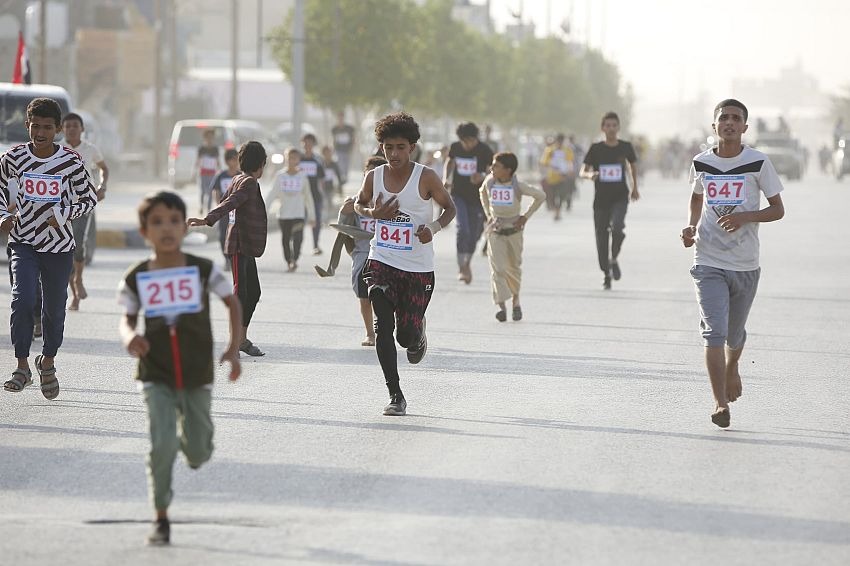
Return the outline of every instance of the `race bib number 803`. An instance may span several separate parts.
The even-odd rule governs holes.
[[[23,174],[21,188],[25,200],[37,202],[51,202],[58,203],[61,199],[62,175],[40,174],[27,172]]]
[[[142,307],[147,317],[165,316],[172,319],[182,314],[196,313],[202,311],[200,276],[197,265],[177,268],[161,269],[138,273],[136,278],[139,296]]]

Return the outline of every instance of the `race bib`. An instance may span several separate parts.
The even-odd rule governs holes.
[[[317,163],[313,161],[302,161],[299,166],[302,173],[303,174],[311,178],[317,176]]]
[[[335,174],[333,170],[329,168],[326,168],[325,171],[324,180],[328,182],[331,182],[335,180]]]
[[[599,166],[599,176],[598,178],[600,182],[619,182],[623,181],[623,168],[622,164],[607,164]]]
[[[457,174],[464,176],[470,176],[477,173],[477,158],[467,158],[459,157],[455,158],[456,170]]]
[[[39,202],[48,202],[59,203],[61,199],[62,175],[40,174],[27,172],[22,175],[21,183],[19,190],[23,190],[24,199],[28,201]]]
[[[221,192],[222,194],[223,195],[227,193],[232,183],[232,178],[221,178],[220,181]]]
[[[383,220],[377,220],[375,227],[376,235],[376,247],[400,251],[412,251],[413,247],[414,229],[414,225],[410,220],[410,216],[404,213],[399,213],[393,221]]]
[[[705,175],[703,185],[706,198],[706,202],[708,206],[736,206],[744,203],[746,192],[745,175]]]
[[[218,160],[214,157],[205,155],[200,158],[200,169],[206,171],[215,171],[218,165]]]
[[[574,168],[573,162],[567,160],[565,152],[561,150],[556,150],[553,154],[550,165],[553,169],[562,174],[567,174],[572,172]]]
[[[376,220],[372,218],[358,216],[359,226],[362,230],[369,232],[374,233],[376,228]]]
[[[228,216],[228,224],[232,225],[236,224],[236,209],[229,211]]]
[[[196,313],[202,311],[200,275],[198,266],[183,267],[155,270],[138,273],[136,277],[140,301],[146,316],[151,317],[164,316],[172,320],[182,314]]]
[[[509,206],[514,204],[514,190],[512,185],[500,185],[494,184],[490,190],[490,198],[493,206]]]
[[[347,132],[340,132],[334,135],[335,142],[339,145],[347,145],[351,143],[351,135]]]
[[[287,193],[302,192],[302,178],[299,176],[287,176],[282,179],[281,190]]]

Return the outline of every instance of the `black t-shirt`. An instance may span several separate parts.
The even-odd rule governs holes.
[[[628,197],[629,190],[626,181],[627,167],[625,162],[635,163],[637,159],[634,148],[630,142],[620,140],[616,146],[610,146],[602,142],[592,144],[584,159],[584,163],[600,174],[595,181],[595,201],[603,200],[615,200]]]
[[[353,147],[355,130],[351,125],[347,124],[337,125],[332,128],[333,143],[335,151],[342,152],[350,152]]]
[[[198,147],[198,158],[200,162],[200,174],[203,176],[211,176],[215,174],[218,169],[219,165],[220,151],[218,146],[205,146],[203,145]]]
[[[314,153],[310,158],[302,154],[299,166],[302,171],[307,175],[312,194],[316,199],[318,194],[319,196],[320,181],[323,181],[325,174],[323,165],[321,159],[316,157]]]
[[[451,195],[455,198],[460,198],[469,203],[480,203],[479,191],[480,183],[474,185],[470,177],[475,172],[484,174],[492,163],[494,153],[487,144],[480,142],[470,151],[465,150],[461,142],[454,142],[451,146],[449,152],[449,158],[454,160],[454,166]]]

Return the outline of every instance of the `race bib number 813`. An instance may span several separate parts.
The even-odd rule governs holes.
[[[494,185],[490,191],[491,201],[494,206],[509,206],[514,204],[514,191],[512,185]]]
[[[150,317],[163,316],[172,320],[182,314],[196,313],[202,311],[200,276],[198,266],[183,267],[155,270],[138,273],[136,278],[140,301],[146,316]]]

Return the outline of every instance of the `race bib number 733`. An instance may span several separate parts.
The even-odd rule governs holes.
[[[172,319],[182,314],[196,313],[202,311],[200,275],[198,266],[181,267],[148,271],[138,273],[136,277],[139,297],[142,307],[147,317],[165,316]]]

